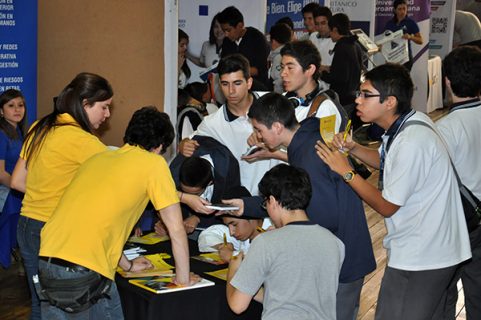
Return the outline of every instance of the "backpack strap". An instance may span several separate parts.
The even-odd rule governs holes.
[[[316,115],[319,108],[322,103],[328,98],[327,96],[323,94],[318,94],[313,100],[310,107],[308,112],[307,117],[313,117]]]

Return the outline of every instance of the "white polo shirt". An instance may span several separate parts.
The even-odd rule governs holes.
[[[446,149],[438,135],[429,128],[419,125],[410,125],[399,133],[392,143],[390,149],[385,158],[383,198],[392,203],[401,207],[392,217],[384,219],[388,233],[384,239],[384,246],[387,250],[388,258],[388,266],[398,269],[412,271],[439,269],[455,265],[471,257],[469,238],[456,179],[454,175]],[[419,120],[434,126],[431,120],[424,113],[417,112],[406,121]]]
[[[194,135],[208,136],[213,138],[228,148],[239,162],[239,166],[242,185],[247,188],[252,195],[258,195],[258,183],[266,172],[273,167],[282,162],[276,159],[262,160],[251,162],[241,160],[241,156],[246,152],[249,147],[247,140],[253,132],[253,128],[247,114],[236,118],[226,110],[226,105],[223,105],[218,111],[205,117],[198,127]]]
[[[436,123],[439,132],[445,141],[450,155],[459,176],[464,185],[473,192],[478,199],[481,199],[481,126],[481,101],[477,99],[462,105],[458,105],[455,109]]]

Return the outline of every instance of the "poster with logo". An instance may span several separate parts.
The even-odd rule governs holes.
[[[36,118],[37,92],[37,0],[0,0],[0,93],[11,88],[21,90],[26,99],[28,119],[31,124]]]

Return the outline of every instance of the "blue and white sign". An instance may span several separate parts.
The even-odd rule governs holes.
[[[30,124],[36,119],[37,107],[37,0],[0,0],[0,92],[13,88],[22,91],[26,99],[28,119]]]

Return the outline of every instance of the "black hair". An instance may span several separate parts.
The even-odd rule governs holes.
[[[280,45],[288,43],[291,39],[292,34],[292,30],[287,24],[283,23],[278,23],[280,24],[276,24],[271,27],[269,32],[271,41],[272,40],[276,40]]]
[[[183,71],[187,78],[190,78],[191,74],[191,72],[190,68],[187,63],[187,57],[181,67],[182,72]],[[178,29],[178,43],[179,41],[179,44],[182,39],[187,39],[185,40],[189,41],[189,37],[187,34],[187,33],[180,29]]]
[[[349,18],[346,14],[342,13],[337,13],[332,16],[328,21],[328,25],[331,31],[335,28],[336,28],[338,33],[341,35],[351,35],[350,29],[351,27],[350,19]]]
[[[275,24],[279,24],[283,23],[288,25],[291,29],[292,30],[294,30],[294,26],[293,22],[291,18],[287,16],[286,16],[279,19],[275,22]]]
[[[327,18],[328,21],[332,16],[332,12],[328,7],[324,6],[319,6],[319,8],[313,12],[313,16],[314,18],[317,17],[322,16]]]
[[[313,80],[318,80],[320,76],[319,72],[321,63],[321,57],[319,52],[316,46],[309,40],[298,40],[286,44],[281,50],[280,54],[283,56],[287,55],[293,57],[301,66],[304,72],[308,69],[311,64],[315,66],[316,70],[313,76]]]
[[[400,22],[396,20],[398,19],[397,18],[395,10],[396,10],[398,6],[402,4],[407,5],[407,0],[395,0],[393,3],[393,13],[394,15],[393,20],[396,22]]]
[[[14,89],[6,89],[0,96],[0,108],[3,109],[6,104],[10,101],[16,98],[20,98],[22,99],[25,111],[24,116],[21,120],[17,125],[17,126],[21,133],[20,137],[15,127],[10,124],[4,117],[0,117],[0,130],[4,132],[9,139],[16,140],[20,139],[24,137],[27,131],[27,108],[26,104],[25,99],[21,91]]]
[[[134,146],[138,146],[148,151],[149,151],[162,145],[162,152],[165,152],[172,142],[175,136],[174,129],[168,115],[164,112],[160,112],[155,106],[146,106],[134,112],[134,113],[127,127],[124,138],[124,142]]]
[[[208,83],[194,82],[189,84],[185,87],[185,89],[190,96],[195,99],[202,103],[204,103],[202,100],[202,96],[209,90]]]
[[[184,107],[184,106],[188,104],[191,98],[191,97],[188,92],[184,89],[178,88],[178,108]]]
[[[239,23],[243,23],[244,19],[242,14],[237,8],[233,6],[228,6],[230,7],[225,8],[220,14],[218,18],[219,23],[222,24],[227,24],[233,27],[236,27]]]
[[[397,100],[397,107],[396,114],[401,114],[406,112],[411,109],[411,101],[413,94],[414,86],[408,70],[403,66],[399,64],[387,63],[388,64],[381,65],[369,71],[365,75],[365,80],[369,80],[374,88],[378,90],[380,94],[380,100],[381,104],[388,96],[394,96]]]
[[[291,210],[305,210],[309,204],[312,194],[312,189],[308,173],[303,169],[285,164],[279,164],[271,169],[266,173],[258,184],[259,190],[263,197],[267,198],[273,196],[276,200],[284,209]]]
[[[206,188],[214,179],[212,171],[212,166],[209,161],[205,159],[200,157],[193,156],[185,159],[182,163],[179,170],[179,181],[184,185],[190,187],[195,187]]]
[[[216,45],[216,53],[219,53],[220,50],[222,45],[220,46],[218,46],[216,36],[215,38],[214,29],[216,20],[220,25],[219,19],[220,13],[217,13],[212,19],[209,31],[209,43],[215,45]]]
[[[86,132],[92,133],[92,127],[84,107],[85,104],[92,106],[97,102],[108,100],[113,97],[113,91],[108,81],[104,78],[96,74],[83,72],[77,75],[62,91],[56,98],[53,111],[39,120],[30,130],[25,137],[25,141],[30,141],[26,149],[26,159],[28,163],[36,153],[40,151],[43,142],[48,132],[53,128],[65,125],[77,125]],[[69,123],[57,123],[57,116],[63,113],[66,113],[73,117],[77,124]]]
[[[444,58],[442,66],[443,66],[443,74],[450,82],[453,93],[458,97],[462,98],[479,96],[481,89],[481,49],[474,46],[461,46],[453,50]]]
[[[220,60],[217,68],[219,76],[220,77],[225,74],[233,73],[238,71],[242,71],[244,77],[247,81],[250,77],[250,65],[248,60],[242,55],[237,53],[235,54],[231,54],[224,57]]]
[[[307,4],[302,8],[301,12],[303,16],[306,13],[312,13],[314,16],[314,12],[318,9],[320,5],[318,3],[312,2]]]
[[[288,98],[278,93],[272,92],[266,94],[254,101],[248,113],[248,117],[257,121],[270,129],[274,122],[279,122],[285,127],[290,130],[294,129],[298,123],[296,118],[294,109]]]

